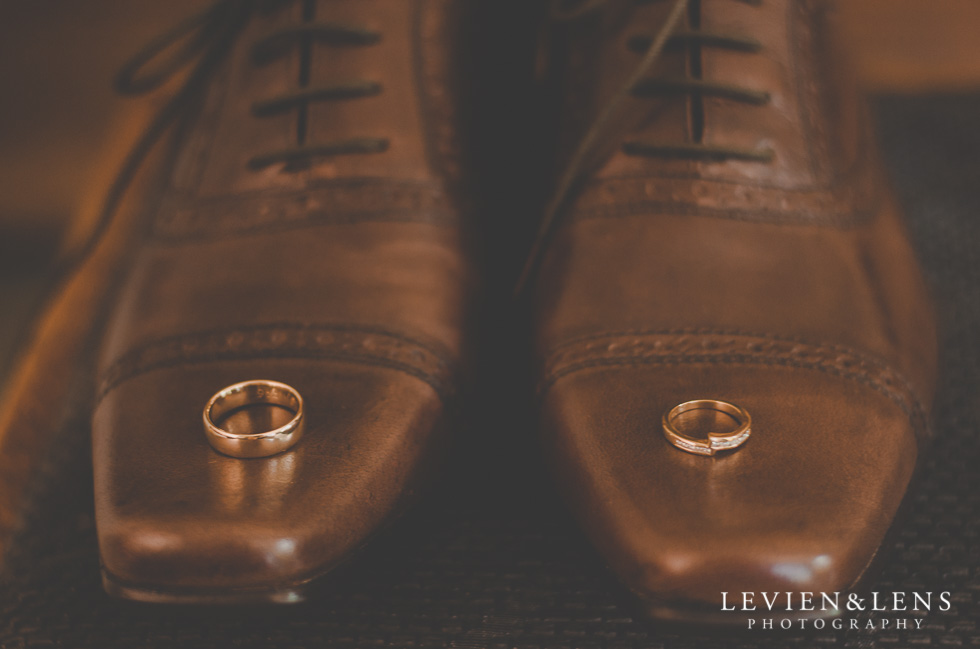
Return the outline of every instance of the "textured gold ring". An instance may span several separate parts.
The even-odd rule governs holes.
[[[221,390],[211,397],[204,409],[203,420],[206,437],[213,448],[223,454],[238,458],[252,458],[267,457],[287,450],[299,441],[304,431],[304,406],[302,397],[293,387],[279,382],[267,380],[252,380],[231,385]],[[272,430],[246,434],[233,433],[218,426],[216,422],[226,415],[241,408],[260,404],[268,404],[282,407],[293,413],[291,420],[282,426]]]
[[[736,449],[748,439],[751,433],[751,417],[745,409],[724,401],[703,399],[684,402],[674,407],[664,414],[662,424],[664,434],[668,441],[676,447],[687,452],[702,455],[712,456],[721,451]],[[706,440],[689,437],[675,427],[675,422],[680,415],[694,410],[715,410],[731,416],[739,425],[732,431],[724,433],[708,432]]]

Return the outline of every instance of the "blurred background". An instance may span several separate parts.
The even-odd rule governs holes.
[[[204,0],[37,0],[18,2],[0,0],[0,211],[0,376],[9,365],[17,337],[42,291],[44,272],[58,255],[83,238],[130,143],[152,114],[155,98],[132,100],[114,95],[110,79],[123,61],[154,35],[208,3]],[[851,44],[860,74],[872,94],[902,94],[971,93],[980,90],[980,2],[976,0],[847,0],[839,3],[847,38]]]

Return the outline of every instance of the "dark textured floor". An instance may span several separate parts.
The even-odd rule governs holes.
[[[520,398],[521,383],[495,393],[492,383],[508,384],[506,359],[489,371],[474,409],[480,422],[461,435],[455,464],[433,496],[322,584],[313,602],[289,608],[216,609],[145,606],[111,600],[101,592],[94,532],[87,424],[83,413],[65,425],[59,447],[45,466],[27,525],[13,546],[0,587],[0,647],[154,648],[259,647],[417,647],[626,648],[817,647],[892,648],[934,646],[980,646],[980,470],[980,119],[980,96],[879,100],[881,141],[928,275],[933,284],[943,327],[944,376],[937,407],[935,452],[922,464],[922,479],[911,494],[911,511],[890,546],[890,555],[873,591],[951,591],[954,606],[948,613],[931,612],[916,631],[877,630],[703,635],[704,630],[664,628],[635,618],[628,601],[564,511],[539,471],[527,400]],[[518,318],[501,318],[498,329],[518,331]]]

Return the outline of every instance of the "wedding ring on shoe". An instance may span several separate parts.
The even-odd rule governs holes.
[[[206,437],[213,448],[223,454],[238,458],[253,458],[266,457],[280,453],[292,447],[302,437],[304,430],[304,406],[302,397],[297,390],[283,383],[267,380],[252,380],[228,386],[211,397],[204,409],[203,420]],[[217,424],[222,418],[239,409],[260,404],[267,404],[283,408],[293,413],[293,417],[285,424],[272,430],[246,434],[235,433],[222,428]]]
[[[668,441],[676,447],[687,452],[702,455],[712,456],[721,451],[736,449],[748,439],[751,433],[751,417],[747,411],[733,404],[717,400],[704,399],[685,402],[676,406],[663,415],[662,426],[664,434]],[[684,413],[697,410],[713,410],[726,414],[738,422],[735,429],[726,433],[708,432],[706,440],[689,437],[679,430],[676,425],[677,419]]]

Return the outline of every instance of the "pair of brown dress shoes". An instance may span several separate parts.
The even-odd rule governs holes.
[[[926,290],[890,194],[881,180],[865,118],[832,39],[830,7],[820,0],[584,0],[551,6],[552,62],[562,89],[555,190],[524,276],[522,291],[532,301],[543,447],[568,505],[613,571],[660,618],[712,619],[725,591],[846,591],[860,581],[892,522],[928,433],[926,418],[935,375],[935,332]],[[447,418],[467,352],[467,323],[477,286],[468,238],[467,174],[461,138],[458,81],[468,73],[457,54],[468,2],[448,0],[312,0],[249,2],[224,0],[171,35],[172,63],[198,52],[200,63],[185,76],[201,90],[173,140],[165,179],[146,202],[144,236],[133,256],[104,334],[93,423],[97,528],[106,587],[112,593],[144,601],[292,601],[403,508],[429,478],[452,430]],[[227,456],[212,449],[202,427],[202,407],[223,387],[253,379],[279,380],[302,395],[305,436],[285,452],[249,460]],[[216,425],[252,434],[283,425],[298,408],[240,411]],[[738,427],[750,415],[751,437],[736,449],[702,456],[710,437]],[[153,85],[152,49],[128,74],[129,86]],[[696,399],[709,403],[664,420],[671,408]],[[667,440],[665,424],[694,446],[687,450]]]

